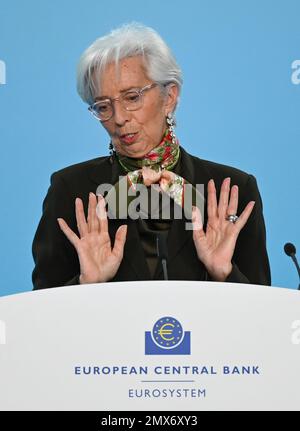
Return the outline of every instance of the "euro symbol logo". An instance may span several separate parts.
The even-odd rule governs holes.
[[[170,323],[165,323],[167,324],[162,325],[158,332],[162,339],[164,339],[166,341],[170,341],[174,340],[174,336],[168,338],[166,335],[172,335],[173,331],[174,325]],[[171,327],[173,329],[164,329],[167,327]]]
[[[152,331],[152,338],[154,342],[161,348],[165,348],[167,349],[174,348],[180,344],[184,336],[184,332],[182,326],[178,320],[170,316],[166,316],[158,320],[155,324]]]
[[[145,355],[190,355],[191,350],[190,337],[190,331],[184,331],[180,322],[175,318],[171,316],[164,316],[157,320],[154,325],[151,332],[146,330],[145,335]]]

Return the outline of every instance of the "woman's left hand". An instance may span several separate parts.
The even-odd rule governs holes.
[[[193,214],[192,218],[193,226],[193,238],[198,257],[205,266],[211,277],[216,281],[225,281],[232,270],[232,258],[239,233],[246,223],[253,209],[255,202],[251,200],[247,205],[235,223],[231,222],[226,219],[228,215],[236,215],[238,207],[238,186],[234,185],[230,191],[230,178],[226,178],[222,183],[219,200],[217,205],[216,190],[214,182],[211,178],[208,184],[207,213],[208,219],[206,231],[203,230],[203,224],[200,212],[197,207],[193,207]]]

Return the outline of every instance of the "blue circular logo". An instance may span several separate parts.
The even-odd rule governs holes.
[[[176,347],[182,342],[184,334],[182,326],[178,320],[172,317],[168,316],[167,317],[163,317],[158,320],[154,325],[152,332],[152,337],[155,344],[164,349],[171,349]]]

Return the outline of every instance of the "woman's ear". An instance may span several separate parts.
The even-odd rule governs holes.
[[[165,112],[166,117],[168,113],[174,111],[178,100],[179,92],[178,87],[176,84],[172,83],[166,87],[166,93]]]

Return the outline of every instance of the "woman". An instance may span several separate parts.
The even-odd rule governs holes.
[[[157,257],[156,238],[163,238],[167,243],[169,279],[226,281],[270,285],[270,276],[261,199],[254,177],[234,168],[202,160],[187,153],[179,144],[174,131],[174,116],[182,83],[181,72],[167,45],[153,29],[133,24],[122,27],[95,41],[82,55],[78,68],[78,91],[83,100],[89,104],[89,109],[109,134],[111,155],[80,163],[52,174],[51,184],[43,205],[43,214],[33,242],[33,254],[36,265],[33,272],[34,289],[66,285],[131,280],[163,279],[162,264]],[[158,217],[149,217],[149,207],[145,217],[129,217],[129,203],[125,203],[127,217],[120,217],[121,204],[117,207],[115,216],[108,219],[107,212],[111,196],[125,197],[122,186],[124,178],[129,190],[135,190],[140,186],[147,187],[147,200],[154,189],[161,199],[163,195],[171,198],[172,209],[184,205],[186,185],[191,185],[195,197],[197,184],[205,184],[204,214],[193,204],[192,218],[193,230],[186,230],[186,218],[162,217],[162,205],[160,199]],[[108,183],[114,186],[104,198],[96,187]]]

